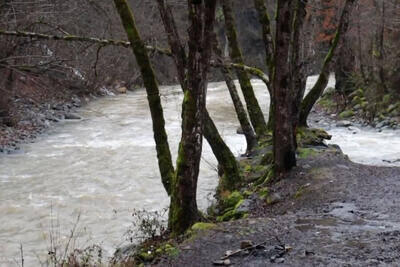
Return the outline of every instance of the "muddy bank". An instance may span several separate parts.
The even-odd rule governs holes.
[[[269,187],[267,191],[269,196],[275,195],[274,201],[268,201],[268,197],[256,196],[250,203],[249,218],[217,224],[215,228],[198,232],[194,237],[182,243],[179,247],[180,253],[176,256],[163,259],[157,266],[212,266],[225,255],[240,248],[243,240],[249,240],[254,244],[264,243],[255,249],[245,250],[229,258],[224,264],[236,266],[263,266],[267,265],[298,266],[396,266],[400,264],[400,209],[399,205],[400,185],[400,168],[373,167],[352,163],[336,146],[325,149],[316,149],[299,159],[299,166],[285,179]]]

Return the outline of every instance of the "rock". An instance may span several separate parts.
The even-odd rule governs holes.
[[[267,199],[267,203],[273,205],[271,204],[275,204],[281,201],[282,199],[281,195],[278,193],[274,193],[270,195]]]
[[[346,110],[344,111],[339,114],[339,118],[343,119],[352,117],[353,115],[354,117],[354,111],[350,110]]]
[[[227,266],[231,265],[231,261],[228,259],[224,260],[217,260],[213,262],[213,265],[220,266]]]
[[[348,166],[341,164],[337,164],[337,167],[343,169],[349,170],[350,168]]]
[[[236,131],[237,134],[243,135],[244,133],[244,132],[241,126],[239,126]]]
[[[66,120],[80,120],[81,118],[81,117],[75,114],[69,113],[70,114],[66,114],[65,117]]]
[[[195,231],[207,230],[216,228],[217,226],[216,224],[210,223],[204,223],[201,222],[194,224],[191,229]]]
[[[353,125],[352,122],[345,120],[341,120],[343,121],[338,121],[336,125],[336,127],[348,127]]]
[[[59,122],[59,119],[52,115],[46,115],[45,119],[48,121]]]
[[[252,201],[249,199],[245,199],[245,201],[244,199],[236,209],[237,212],[244,213],[249,213],[250,211],[250,209]]]
[[[241,240],[240,247],[242,249],[246,249],[254,246],[254,243],[250,240],[243,240],[242,242]]]
[[[384,128],[382,127],[386,126],[390,124],[390,121],[386,120],[384,120],[380,122],[376,125],[376,128],[380,129],[378,128]]]
[[[123,86],[124,87],[119,87],[115,90],[119,93],[122,94],[126,94],[127,92],[127,88]]]
[[[397,104],[393,104],[389,105],[389,106],[386,111],[388,112],[386,113],[390,113],[395,110],[398,106]]]
[[[62,104],[58,104],[58,105],[53,106],[53,110],[63,111],[64,110],[64,106]]]
[[[356,127],[351,126],[347,128],[349,129],[348,130],[352,132],[354,134],[356,134],[360,132],[360,129]]]
[[[308,164],[306,164],[302,166],[304,170],[305,169],[309,169],[312,167]]]

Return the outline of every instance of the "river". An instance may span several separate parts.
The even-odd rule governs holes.
[[[53,242],[64,243],[68,241],[70,233],[78,216],[80,216],[75,247],[81,248],[91,244],[100,244],[109,255],[116,247],[126,244],[124,234],[131,225],[133,209],[159,210],[168,206],[169,201],[160,181],[157,165],[149,111],[144,89],[122,95],[98,98],[77,112],[83,119],[79,121],[65,121],[58,124],[45,134],[39,137],[34,143],[23,145],[20,153],[0,156],[0,266],[17,265],[14,261],[20,258],[20,243],[23,247],[25,262],[29,265],[35,265],[45,258],[52,238]],[[400,158],[400,134],[394,131],[386,131],[379,133],[370,129],[361,129],[355,134],[346,128],[329,127],[329,132],[334,136],[331,142],[339,144],[343,150],[353,161],[377,165],[387,164],[381,159],[394,160]],[[238,124],[230,98],[224,83],[211,83],[208,89],[207,106],[222,135],[235,154],[245,152],[245,141],[243,136],[235,134]],[[178,142],[180,138],[180,116],[182,96],[178,87],[174,86],[161,87],[167,129],[173,157],[176,158]],[[205,143],[202,159],[198,190],[198,201],[200,209],[205,209],[210,202],[217,183],[216,162],[209,146]],[[266,114],[269,100],[266,88],[261,81],[253,80],[256,93]],[[312,86],[316,78],[312,76],[308,82],[308,87]],[[330,80],[331,87],[335,79]]]

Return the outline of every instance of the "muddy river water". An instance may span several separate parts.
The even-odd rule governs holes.
[[[80,216],[75,247],[84,247],[91,244],[100,244],[109,255],[115,248],[124,244],[124,234],[131,224],[132,219],[131,214],[134,209],[159,210],[168,206],[168,199],[160,181],[157,164],[149,112],[145,92],[139,90],[129,94],[101,98],[92,102],[77,112],[83,119],[79,121],[66,121],[58,124],[46,134],[37,139],[35,143],[23,145],[21,152],[13,155],[0,155],[0,266],[18,265],[13,261],[20,258],[20,243],[23,247],[25,263],[35,265],[45,258],[52,240],[58,243],[66,243],[76,220]],[[393,161],[400,158],[400,133],[395,131],[386,131],[379,133],[375,130],[363,128],[350,131],[346,128],[329,127],[329,132],[334,135],[332,142],[340,145],[343,150],[355,162],[379,165],[387,164],[382,159]],[[238,124],[230,98],[224,83],[210,83],[207,103],[209,112],[214,119],[222,135],[235,154],[245,152],[245,137],[235,134]],[[182,97],[179,86],[162,87],[162,97],[166,120],[166,125],[173,156],[176,157],[178,142],[180,138],[180,114]],[[209,146],[205,144],[202,159],[198,190],[198,201],[200,208],[206,209],[217,184],[216,161]],[[253,81],[261,105],[266,113],[269,100],[266,88],[260,81]],[[308,87],[312,86],[317,77],[310,77]]]

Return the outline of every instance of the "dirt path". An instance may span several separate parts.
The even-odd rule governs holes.
[[[201,232],[193,239],[185,242],[180,246],[181,252],[176,258],[163,260],[159,266],[213,266],[213,261],[218,260],[229,250],[233,251],[239,248],[242,240],[250,240],[255,244],[267,241],[264,247],[230,257],[229,262],[233,266],[400,266],[400,168],[390,168],[366,166],[353,163],[336,150],[331,150],[300,160],[298,168],[286,179],[276,184],[271,188],[271,192],[279,192],[280,200],[275,205],[268,205],[260,200],[253,202],[252,215],[247,219],[220,224],[217,229]],[[281,250],[277,245],[286,246],[286,252]]]

